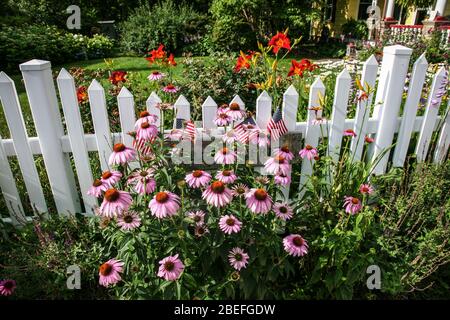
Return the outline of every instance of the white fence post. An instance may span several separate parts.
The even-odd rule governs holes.
[[[0,187],[4,197],[11,219],[12,223],[16,226],[20,224],[15,215],[19,215],[24,218],[24,212],[18,191],[15,182],[16,180],[12,173],[6,154],[4,150],[1,135],[0,138]]]
[[[358,135],[356,139],[352,139],[350,147],[354,161],[358,161],[361,160],[362,153],[364,145],[364,140],[367,133],[367,125],[370,115],[373,97],[373,91],[369,96],[367,100],[363,101],[359,101],[357,105],[355,117],[355,122],[353,128],[354,132]],[[361,81],[361,85],[366,88],[366,83],[373,90],[375,87],[376,80],[378,67],[378,63],[374,55],[370,55],[372,56],[364,63],[362,72]]]
[[[384,96],[384,99],[377,118],[379,121],[374,147],[374,151],[372,159],[378,161],[373,170],[373,174],[381,174],[385,172],[387,165],[389,156],[389,152],[384,151],[392,145],[394,133],[397,125],[397,119],[399,112],[409,61],[413,49],[402,46],[396,45],[383,48],[383,53],[384,57],[388,57],[392,63],[391,69],[388,80],[388,86]],[[386,152],[381,159],[376,159],[384,152]]]
[[[348,100],[350,91],[351,83],[351,77],[347,69],[345,68],[338,76],[336,82],[334,97],[333,108],[332,114],[330,122],[330,131],[328,141],[328,152],[334,161],[338,161],[340,153],[345,121],[347,114]]]
[[[203,129],[205,130],[214,129],[218,128],[214,121],[216,117],[218,107],[215,101],[209,96],[207,98],[202,105],[202,111]]]
[[[425,52],[415,61],[410,83],[406,102],[404,106],[404,110],[402,120],[397,139],[397,144],[395,148],[393,159],[393,167],[403,167],[410,142],[411,134],[413,129],[415,116],[416,117],[418,106],[421,96],[426,74],[428,63],[425,57]]]
[[[87,194],[87,192],[93,181],[89,158],[84,137],[84,131],[79,109],[74,80],[67,70],[62,68],[57,78],[58,87],[64,114],[65,121],[69,138],[78,178],[82,196],[86,211],[89,215],[94,213],[93,208],[99,205],[96,198]]]
[[[146,103],[147,111],[151,114],[156,115],[158,118],[155,124],[158,128],[160,131],[161,129],[161,125],[160,120],[161,114],[159,109],[155,107],[157,106],[156,105],[162,102],[162,101],[158,95],[154,92],[152,92],[146,101]]]
[[[38,172],[35,164],[33,154],[28,139],[26,128],[14,83],[4,72],[0,72],[0,98],[2,102],[5,116],[11,135],[24,181],[32,206],[40,213],[45,213],[48,211]]]
[[[88,88],[88,93],[92,117],[97,143],[100,163],[102,171],[106,171],[109,170],[108,160],[112,150],[113,144],[111,136],[105,96],[104,88],[94,79]]]
[[[43,157],[52,191],[55,201],[57,209],[60,214],[73,214],[80,211],[80,204],[77,195],[75,180],[70,163],[68,154],[63,153],[61,142],[61,138],[64,134],[56,93],[51,71],[51,65],[49,61],[36,60],[32,60],[20,65],[36,129],[39,139]]]
[[[436,163],[443,162],[447,153],[449,149],[450,143],[450,100],[449,98],[447,108],[444,119],[443,120],[443,124],[435,152],[435,155],[433,160],[435,164]]]
[[[442,66],[435,75],[431,88],[429,95],[420,133],[415,152],[418,163],[419,162],[425,161],[428,151],[432,137],[436,122],[442,98],[438,93],[446,77],[446,70]]]
[[[134,125],[136,121],[134,106],[134,101],[133,96],[127,88],[123,87],[117,97],[119,111],[121,128],[122,132],[122,141],[125,145],[129,147],[133,147],[132,143],[134,139],[127,133],[134,131]]]
[[[267,128],[267,125],[272,115],[272,99],[267,92],[267,91],[264,90],[258,97],[256,101],[256,118],[255,120],[259,128],[263,129]]]
[[[298,106],[299,95],[298,93],[292,84],[283,94],[283,104],[282,111],[283,119],[285,123],[288,130],[291,131],[295,131],[296,125]]]
[[[191,119],[190,110],[190,104],[188,100],[182,95],[180,95],[176,101],[174,105],[175,112],[176,116],[175,115],[173,127],[175,128],[176,126],[176,119],[190,120]]]

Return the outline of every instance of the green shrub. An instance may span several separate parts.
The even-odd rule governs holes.
[[[363,20],[357,20],[351,19],[346,22],[346,23],[342,25],[342,33],[351,36],[352,38],[359,39],[366,39],[368,36],[368,28],[366,22]]]
[[[147,3],[139,7],[129,16],[127,20],[120,25],[121,35],[121,46],[126,50],[141,55],[158,46],[163,43],[170,52],[180,52],[183,46],[195,43],[201,39],[205,22],[205,17],[194,10],[191,6],[185,5],[177,5],[171,1],[167,1],[152,6]]]

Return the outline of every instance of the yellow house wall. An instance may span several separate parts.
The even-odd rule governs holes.
[[[412,7],[408,9],[405,24],[408,25],[413,25],[415,21],[413,20],[414,16],[415,9]],[[446,4],[445,13],[444,11],[444,16],[450,16],[450,0],[448,0]]]

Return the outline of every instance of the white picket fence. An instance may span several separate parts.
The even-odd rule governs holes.
[[[28,137],[14,82],[4,72],[0,72],[0,96],[8,126],[11,134],[11,139],[0,139],[0,187],[12,217],[3,219],[16,224],[15,214],[24,214],[15,179],[7,160],[7,156],[17,156],[29,199],[35,209],[41,213],[47,212],[47,205],[33,155],[42,155],[56,206],[59,213],[65,215],[80,211],[82,200],[86,209],[86,214],[91,214],[98,204],[97,199],[86,194],[93,180],[88,152],[98,151],[102,170],[108,170],[107,160],[113,143],[121,140],[127,145],[131,146],[131,139],[126,133],[133,130],[135,121],[135,108],[133,96],[124,86],[117,98],[122,132],[110,134],[110,130],[104,88],[94,79],[88,89],[88,93],[95,134],[85,134],[79,111],[74,80],[64,68],[56,79],[67,131],[65,136],[53,78],[49,61],[32,60],[20,65],[38,137]],[[352,79],[346,68],[337,76],[332,114],[327,126],[329,152],[334,158],[338,159],[344,130],[352,129],[362,137],[372,135],[375,139],[370,157],[375,158],[394,143],[394,134],[398,133],[395,148],[386,153],[374,170],[374,174],[383,174],[387,168],[390,153],[393,152],[393,166],[403,167],[412,133],[419,132],[419,138],[415,150],[418,161],[423,161],[430,147],[430,140],[434,131],[440,129],[436,151],[433,156],[434,163],[442,161],[447,157],[450,142],[450,112],[438,115],[442,97],[442,86],[448,74],[443,67],[434,75],[424,116],[416,116],[428,65],[423,54],[414,64],[407,96],[403,108],[403,115],[399,115],[410,56],[412,49],[396,45],[385,48],[375,96],[358,103],[355,119],[348,119],[347,115]],[[290,132],[301,133],[305,143],[316,147],[320,142],[320,127],[312,123],[317,114],[309,110],[306,122],[296,122],[299,96],[295,88],[291,86],[284,92],[282,110],[284,120]],[[264,91],[256,100],[256,121],[261,128],[265,128],[272,114],[272,98]],[[197,124],[198,133],[217,128],[213,121],[218,107],[212,98],[208,97],[202,106],[202,122]],[[379,69],[377,61],[372,55],[363,65],[362,82],[375,87]],[[325,87],[319,76],[310,88],[309,107],[318,106],[319,93],[325,95]],[[190,103],[181,95],[175,104],[176,118],[191,119]],[[147,111],[159,115],[159,110],[154,106],[162,100],[153,92],[146,102]],[[352,139],[351,150],[355,161],[360,161],[364,144]],[[72,152],[83,199],[78,198],[74,176],[68,159]],[[303,161],[300,185],[304,184],[312,173],[312,167],[310,161]],[[237,96],[232,100],[245,108],[241,99]],[[370,110],[373,98],[375,106],[372,114],[364,110]]]

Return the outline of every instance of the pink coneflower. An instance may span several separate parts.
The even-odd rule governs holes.
[[[167,191],[163,191],[157,193],[149,203],[149,207],[151,211],[151,214],[161,219],[170,216],[174,215],[178,210],[180,206],[179,204],[180,200],[179,196],[173,193]]]
[[[122,165],[135,159],[136,155],[136,151],[134,149],[127,147],[122,143],[118,143],[114,145],[113,150],[109,158],[109,164],[112,165]]]
[[[241,110],[241,108],[238,103],[231,103],[229,107],[227,112],[230,117],[231,117],[233,121],[236,121],[242,119],[245,115],[246,114],[244,110]]]
[[[101,180],[99,179],[95,179],[92,185],[87,192],[88,195],[91,195],[98,198],[99,197],[101,196],[102,192],[106,191],[109,187],[109,185]]]
[[[220,207],[224,206],[229,203],[232,199],[232,194],[230,190],[226,186],[223,182],[219,181],[215,181],[203,192],[202,197],[207,203],[216,207]]]
[[[141,219],[137,213],[131,211],[127,211],[118,216],[117,220],[117,224],[122,230],[127,231],[132,230],[139,227],[141,224]]]
[[[162,73],[158,71],[153,71],[147,78],[148,80],[153,81],[157,81],[163,79],[165,75]]]
[[[172,84],[167,84],[169,85],[165,86],[162,90],[167,93],[177,93],[179,89],[179,88],[175,86]]]
[[[349,196],[346,196],[345,199],[344,203],[345,211],[346,212],[353,215],[360,211],[362,209],[362,205],[360,200],[358,198]]]
[[[201,170],[195,170],[191,173],[186,175],[185,180],[190,187],[192,188],[196,188],[205,187],[210,181],[212,177],[208,172]]]
[[[276,156],[280,156],[284,157],[287,161],[290,161],[294,159],[294,154],[292,153],[287,145],[284,146],[280,148],[276,148],[274,151],[274,155]]]
[[[103,264],[99,267],[99,281],[100,285],[107,287],[110,285],[118,283],[121,279],[120,273],[122,273],[124,264],[122,261],[114,259],[110,259],[110,260]]]
[[[222,171],[218,171],[215,177],[217,179],[222,182],[226,184],[230,184],[234,183],[237,178],[236,174],[231,170],[224,170]]]
[[[204,225],[197,225],[195,228],[195,229],[194,233],[196,237],[201,237],[207,233],[209,233],[209,229]]]
[[[160,266],[157,274],[159,278],[160,277],[163,278],[168,281],[173,281],[178,279],[182,273],[185,267],[181,260],[178,258],[178,254],[177,254],[173,256],[169,256],[160,261],[159,262]]]
[[[222,112],[218,112],[217,117],[214,119],[214,123],[218,126],[227,126],[232,122],[232,118],[224,111]]]
[[[180,141],[183,136],[183,130],[179,129],[172,129],[168,135],[167,138],[173,141]]]
[[[374,188],[369,184],[362,184],[359,189],[359,192],[364,195],[370,195],[374,192]]]
[[[122,173],[118,171],[106,171],[102,173],[101,180],[103,182],[111,187],[119,181],[120,181],[121,177],[122,177]]]
[[[204,220],[205,214],[203,211],[199,210],[198,211],[192,212],[188,212],[187,215],[190,219],[192,219],[197,226],[200,226],[204,224]]]
[[[293,215],[293,210],[290,206],[285,203],[275,203],[273,207],[273,211],[274,211],[276,216],[281,219],[285,221],[291,219]]]
[[[236,218],[232,215],[225,215],[220,218],[219,222],[219,226],[221,230],[222,231],[226,234],[237,233],[241,230],[242,222],[241,222]]]
[[[268,185],[270,182],[269,178],[266,176],[259,176],[255,178],[255,181],[260,184],[263,185]]]
[[[137,193],[142,194],[149,194],[154,192],[156,188],[156,182],[154,178],[153,179],[154,170],[152,169],[141,169],[143,170],[136,171],[132,173],[128,179],[128,184],[134,184],[134,189]]]
[[[356,133],[351,129],[346,129],[343,134],[345,136],[347,136],[356,137]]]
[[[245,268],[248,263],[249,257],[247,253],[242,249],[238,247],[235,247],[230,251],[228,256],[230,264],[233,268],[239,271],[243,268]]]
[[[369,144],[373,143],[375,140],[372,138],[368,136],[365,136],[365,142]]]
[[[244,184],[238,184],[234,186],[233,185],[232,191],[232,195],[236,197],[245,197],[245,193],[246,195],[249,191],[249,188]]]
[[[135,130],[138,130],[141,126],[142,123],[146,122],[150,124],[154,124],[158,120],[158,116],[151,114],[147,111],[146,110],[141,112],[140,111],[139,119],[136,121],[135,126]]]
[[[260,147],[265,147],[269,145],[270,143],[269,134],[266,132],[261,130],[255,129],[254,133],[250,134],[249,137],[249,143],[254,144],[252,145],[257,145]]]
[[[236,153],[232,150],[226,147],[224,147],[215,154],[214,159],[217,164],[233,164],[236,160]]]
[[[272,206],[272,199],[269,195],[266,190],[259,188],[260,189],[254,188],[253,188],[245,195],[246,199],[246,204],[250,211],[254,213],[260,213],[264,214],[270,211]]]
[[[119,215],[124,211],[128,210],[128,209],[132,202],[132,198],[130,194],[124,191],[120,191],[114,188],[110,188],[105,192],[103,201],[100,207],[100,212],[102,216],[107,217],[113,217]]]
[[[312,147],[312,146],[307,144],[304,149],[300,150],[299,153],[299,154],[301,158],[305,158],[305,156],[308,160],[312,160],[316,155],[317,157],[318,153],[317,149]]]
[[[0,295],[5,296],[9,296],[13,294],[16,287],[16,283],[15,280],[7,279],[0,281]]]
[[[223,142],[227,143],[225,144],[230,144],[230,145],[237,141],[237,137],[234,131],[235,130],[229,130],[231,131],[227,131],[222,137]]]
[[[278,156],[272,157],[267,160],[264,165],[265,171],[269,174],[276,174],[279,172],[285,175],[289,174],[290,172],[290,166],[288,160],[283,157],[283,156],[279,155]]]
[[[299,257],[306,255],[308,251],[308,245],[307,241],[297,234],[292,234],[288,236],[286,236],[283,240],[284,248],[286,252],[295,257],[296,256],[301,256]]]
[[[136,131],[136,139],[139,140],[153,140],[158,134],[158,128],[153,124],[151,124],[147,122],[142,122],[140,126]]]
[[[274,176],[274,183],[278,185],[284,185],[282,186],[288,185],[291,183],[291,179],[290,174],[286,175],[282,174],[283,173],[279,173]]]

